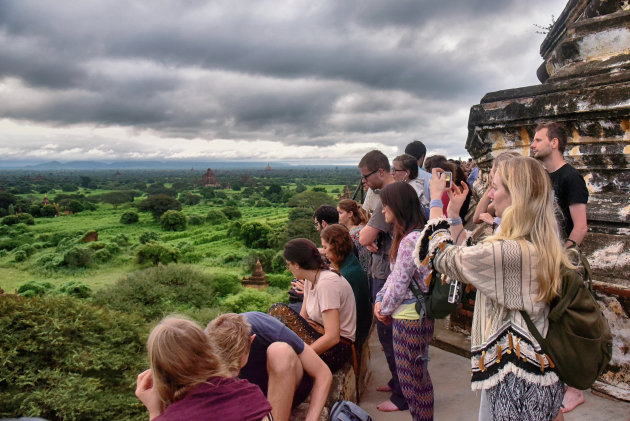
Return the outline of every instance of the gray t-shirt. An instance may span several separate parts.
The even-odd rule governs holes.
[[[376,243],[378,247],[378,252],[372,254],[372,259],[371,270],[373,278],[383,280],[387,278],[390,272],[389,254],[392,242],[393,226],[385,221],[385,218],[382,212],[382,204],[380,200],[367,224],[367,225],[381,231],[377,237]]]

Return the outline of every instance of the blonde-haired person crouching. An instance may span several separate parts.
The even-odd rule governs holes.
[[[465,185],[448,192],[450,200],[447,210],[448,219],[442,218],[442,206],[440,198],[445,190],[445,180],[439,169],[435,169],[430,183],[431,197],[431,217],[416,249],[418,260],[429,263],[438,272],[478,288],[471,333],[472,390],[481,390],[488,405],[488,416],[494,420],[543,420],[563,419],[560,410],[565,387],[558,377],[551,363],[529,331],[519,311],[525,310],[543,336],[547,334],[549,303],[559,292],[562,266],[573,267],[559,238],[551,183],[545,170],[535,158],[515,157],[497,165],[489,195],[493,202],[497,216],[501,218],[501,226],[497,233],[479,244],[468,247],[459,246],[465,237],[458,214],[469,188]]]
[[[306,421],[318,421],[326,401],[332,381],[332,373],[321,358],[296,334],[274,317],[260,312],[247,312],[240,314],[230,313],[222,314],[209,323],[204,331],[217,346],[217,350],[221,355],[232,375],[245,379],[258,386],[267,397],[273,408],[272,413],[275,421],[288,421],[293,407],[300,405],[310,393],[310,400]]]
[[[145,371],[138,376],[135,394],[148,410],[150,420],[165,421],[176,421],[180,420],[201,421],[219,419],[226,421],[254,421],[267,420],[272,407],[257,386],[243,380],[232,378],[216,351],[214,345],[195,322],[180,317],[167,317],[154,328],[147,341],[148,358],[151,368]]]

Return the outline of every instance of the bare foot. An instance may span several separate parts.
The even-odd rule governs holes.
[[[383,392],[391,392],[392,390],[392,389],[389,385],[385,384],[387,385],[381,386],[376,388],[376,391]]]
[[[564,414],[571,411],[584,402],[584,395],[582,391],[569,386],[565,394],[563,402],[563,406],[561,410]]]
[[[385,412],[392,412],[401,410],[390,400],[388,400],[383,402],[376,407],[378,411]]]

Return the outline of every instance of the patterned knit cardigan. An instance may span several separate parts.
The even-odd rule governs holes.
[[[540,386],[547,386],[559,381],[553,364],[530,333],[519,311],[524,309],[534,322],[539,331],[546,335],[548,324],[549,305],[536,300],[539,286],[536,275],[537,256],[533,245],[527,241],[505,240],[481,243],[470,247],[454,246],[447,219],[439,218],[428,222],[416,246],[414,257],[417,265],[428,264],[436,271],[447,276],[446,281],[453,279],[475,286],[477,291],[471,335],[472,390],[492,388],[509,373]]]

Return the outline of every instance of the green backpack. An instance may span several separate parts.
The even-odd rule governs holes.
[[[416,309],[419,315],[426,314],[428,318],[437,319],[441,319],[446,317],[456,310],[458,306],[461,287],[460,283],[453,285],[455,291],[451,291],[451,284],[453,280],[449,283],[445,283],[441,274],[434,270],[431,274],[431,280],[429,286],[429,292],[425,294],[420,289],[416,279],[411,280],[409,287],[417,300]],[[449,294],[455,292],[455,297],[454,302],[448,302]]]
[[[527,324],[529,330],[541,346],[543,350],[551,359],[561,380],[569,386],[583,390],[589,388],[604,370],[612,357],[612,335],[607,321],[593,295],[589,269],[585,264],[585,278],[588,282],[588,287],[577,271],[566,268],[562,270],[562,288],[559,296],[550,303],[549,324],[547,335],[544,340],[525,311],[520,312]]]

